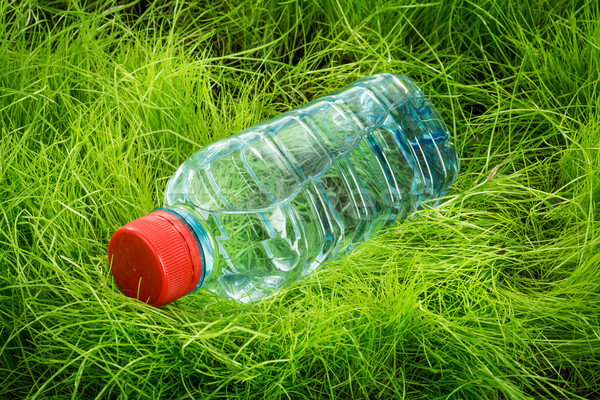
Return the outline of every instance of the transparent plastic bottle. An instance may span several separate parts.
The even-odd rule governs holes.
[[[438,204],[435,199],[447,193],[459,170],[459,162],[447,128],[437,110],[412,81],[403,75],[379,74],[361,79],[342,89],[202,148],[181,165],[168,182],[163,207],[120,228],[113,236],[109,245],[109,258],[116,283],[125,294],[156,306],[165,304],[203,287],[210,291],[242,301],[251,301],[274,293],[284,285],[308,274],[325,261],[352,248],[354,244],[365,240],[393,221],[402,220],[428,200],[430,205]]]

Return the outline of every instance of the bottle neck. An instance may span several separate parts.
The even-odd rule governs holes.
[[[195,289],[189,293],[193,293],[199,289],[205,280],[209,277],[213,267],[214,262],[212,241],[207,232],[199,221],[199,219],[195,217],[191,211],[183,207],[174,207],[172,208],[158,208],[152,211],[160,210],[171,213],[183,222],[193,235],[201,254],[202,262],[202,275]]]

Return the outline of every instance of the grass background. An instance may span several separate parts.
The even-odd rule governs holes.
[[[600,395],[600,163],[599,144],[600,8],[595,1],[452,0],[443,2],[314,0],[298,1],[14,1],[3,0],[0,5],[0,398],[144,398],[405,399],[470,398],[513,399],[541,398],[592,399]],[[122,296],[112,281],[106,258],[107,241],[117,228],[160,204],[165,183],[176,167],[198,148],[374,72],[405,73],[420,85],[445,116],[463,165],[457,182],[441,206],[393,228],[276,296],[254,305],[242,305],[199,294],[157,310]]]

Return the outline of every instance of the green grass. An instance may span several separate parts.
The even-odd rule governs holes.
[[[432,2],[315,0],[292,2],[234,0],[198,2],[162,0],[158,4],[68,1],[0,1],[0,398],[124,398],[439,399],[485,398],[498,399],[593,399],[600,396],[600,90],[600,7],[593,1],[530,2],[501,0]],[[166,181],[178,165],[200,147],[336,89],[364,75],[380,71],[405,73],[421,86],[447,120],[463,166],[455,186],[439,207],[393,228],[270,299],[244,306],[199,293],[157,310],[123,296],[114,285],[106,257],[108,239],[117,228],[160,204]]]

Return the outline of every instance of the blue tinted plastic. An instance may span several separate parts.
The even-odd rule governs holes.
[[[200,149],[183,164],[168,182],[163,206],[183,213],[203,230],[203,250],[211,264],[202,284],[207,290],[244,301],[254,300],[274,293],[285,284],[296,280],[309,273],[322,263],[370,237],[392,221],[404,219],[427,200],[432,205],[438,204],[435,199],[447,193],[459,170],[459,162],[447,128],[437,110],[414,83],[402,75],[380,74],[363,78],[340,90]]]

